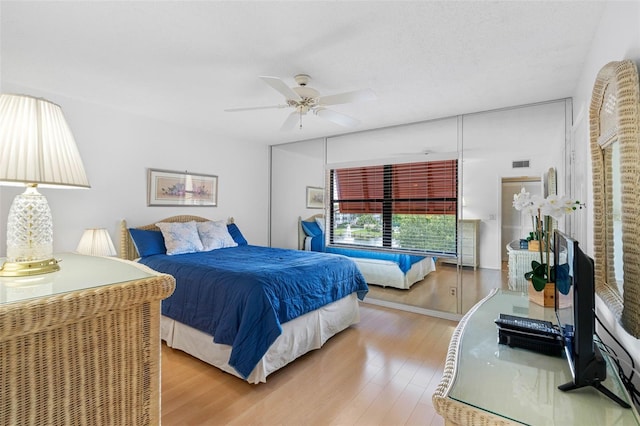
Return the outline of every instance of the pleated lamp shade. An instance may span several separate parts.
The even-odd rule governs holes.
[[[116,252],[113,243],[107,230],[103,228],[94,228],[85,230],[77,247],[76,251],[81,254],[96,256],[115,256]]]
[[[44,99],[24,95],[2,94],[0,98],[0,181],[4,183],[16,183],[37,184],[41,187],[50,185],[55,186],[82,187],[89,188],[89,184],[75,140],[59,106]]]
[[[24,184],[26,188],[25,192],[16,196],[9,211],[7,223],[7,259],[0,268],[0,276],[17,276],[41,274],[59,270],[58,262],[53,256],[53,226],[51,212],[46,198],[37,191],[37,187],[64,187],[89,188],[89,183],[74,138],[59,106],[44,99],[24,95],[0,94],[0,184],[8,185]]]

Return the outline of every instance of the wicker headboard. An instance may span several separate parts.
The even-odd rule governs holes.
[[[120,228],[120,252],[119,257],[128,260],[133,260],[139,257],[139,255],[131,237],[127,225],[126,220],[122,220]],[[190,215],[178,215],[156,221],[152,224],[137,227],[135,229],[161,231],[155,224],[159,222],[178,222],[182,223],[191,221],[202,222],[210,221],[211,219]],[[230,217],[227,223],[233,223],[234,219]]]
[[[299,216],[298,225],[298,247],[299,251],[304,249],[304,244],[306,236],[301,224],[302,221],[306,221],[310,222],[314,221],[318,218],[322,219],[324,218],[324,214],[320,213],[321,214],[316,214],[312,216],[305,219],[300,218]]]

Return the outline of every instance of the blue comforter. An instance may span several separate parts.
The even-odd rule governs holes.
[[[173,275],[177,281],[174,293],[162,302],[162,314],[214,336],[214,342],[232,346],[229,364],[246,378],[282,331],[281,324],[356,292],[359,298],[363,299],[368,290],[367,284],[354,262],[345,257],[329,254],[246,245],[204,252],[176,255],[159,254],[143,258],[139,261],[157,271]]]
[[[405,274],[410,270],[413,264],[422,260],[426,257],[425,256],[402,254],[404,253],[396,253],[376,251],[370,251],[336,247],[326,247],[326,252],[329,253],[338,254],[354,258],[362,258],[382,260],[395,262],[399,267],[401,271]]]

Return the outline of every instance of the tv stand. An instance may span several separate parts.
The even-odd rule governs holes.
[[[619,425],[640,425],[640,417],[608,354],[601,352],[601,361],[593,364],[588,380],[578,382],[580,386],[575,386],[569,365],[565,356],[549,356],[525,349],[497,343],[498,331],[494,321],[503,313],[551,321],[555,320],[554,308],[546,308],[529,302],[527,295],[521,292],[494,290],[491,294],[474,306],[460,321],[452,336],[441,381],[432,398],[434,408],[444,419],[446,425],[505,424],[558,425],[599,425],[612,424],[612,418]],[[566,392],[579,387],[583,388],[574,392]],[[606,369],[606,374],[602,374],[601,368]]]
[[[605,395],[611,399],[622,407],[628,409],[632,407],[604,386],[601,382],[598,381],[594,383],[582,385],[578,385],[573,382],[569,382],[562,385],[558,386],[558,389],[562,391],[569,391],[583,387],[588,386],[592,386]]]
[[[592,386],[624,408],[630,408],[630,405],[624,401],[604,386],[602,383],[607,377],[607,363],[598,345],[594,345],[594,357],[586,361],[579,356],[573,356],[573,339],[567,339],[565,345],[565,352],[568,359],[574,358],[574,361],[577,365],[572,367],[572,373],[578,364],[583,373],[582,377],[576,377],[573,373],[573,380],[567,383],[558,386],[558,389],[564,392],[584,387]]]

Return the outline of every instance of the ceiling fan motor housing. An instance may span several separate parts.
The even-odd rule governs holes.
[[[299,113],[304,114],[317,105],[317,100],[320,94],[317,90],[306,86],[311,78],[305,74],[299,74],[294,77],[299,86],[297,87],[292,87],[292,89],[301,99],[287,99],[287,103],[288,105],[296,108]]]
[[[307,85],[311,79],[311,78],[309,75],[305,74],[299,74],[295,76],[294,79],[298,85],[303,86],[303,87]]]

